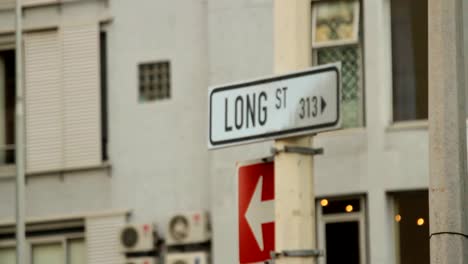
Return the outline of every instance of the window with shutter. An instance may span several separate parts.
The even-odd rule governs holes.
[[[126,217],[125,215],[110,215],[106,216],[101,216],[91,217],[86,219],[86,248],[88,256],[88,264],[107,264],[124,263],[124,256],[120,251],[120,242],[116,235],[125,223]]]
[[[26,154],[27,172],[58,169],[62,168],[63,162],[63,109],[62,105],[63,97],[63,93],[61,85],[61,47],[59,39],[59,35],[57,31],[29,33],[24,36],[25,64],[25,90],[26,132]]]
[[[62,28],[63,42],[63,83],[64,105],[64,164],[65,168],[70,168],[97,165],[101,163],[101,133],[100,110],[100,79],[99,56],[99,29],[97,24]]]
[[[68,26],[56,31],[33,32],[25,35],[25,70],[26,116],[26,152],[27,172],[33,172],[95,166],[101,163],[101,131],[100,96],[99,41],[99,29],[97,23],[77,26]]]

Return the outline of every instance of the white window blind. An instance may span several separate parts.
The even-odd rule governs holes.
[[[99,52],[99,33],[98,24],[70,27],[62,29],[63,41],[63,68],[64,120],[64,165],[66,168],[98,165],[101,161],[101,153],[100,104],[100,85]]]
[[[25,34],[26,126],[26,146],[27,171],[32,172],[93,166],[101,163],[100,95],[99,56],[99,32],[97,23],[91,25],[69,26],[56,31],[38,32]]]
[[[48,31],[27,34],[24,36],[25,54],[25,94],[26,98],[25,102],[26,120],[26,152],[27,172],[40,171],[63,168],[63,131],[62,127],[63,121],[62,93],[61,80],[61,48],[58,31]]]
[[[88,255],[88,264],[107,264],[124,263],[124,256],[119,249],[120,248],[119,231],[125,223],[125,215],[114,215],[112,216],[93,217],[86,219],[86,243]]]

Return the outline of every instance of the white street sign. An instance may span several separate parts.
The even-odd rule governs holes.
[[[283,75],[214,87],[210,89],[209,94],[210,107],[209,112],[209,148],[213,148],[271,139],[281,138],[338,129],[341,125],[340,104],[341,87],[340,82],[340,64],[329,64],[302,71]]]

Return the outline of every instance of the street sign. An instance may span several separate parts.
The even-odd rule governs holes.
[[[246,164],[238,167],[238,205],[239,235],[239,259],[241,264],[246,263],[264,262],[270,258],[270,252],[275,250],[274,221],[274,163],[258,161],[257,163]]]
[[[329,64],[289,74],[214,87],[209,90],[209,148],[214,148],[264,140],[288,137],[338,129],[340,125],[340,64]]]

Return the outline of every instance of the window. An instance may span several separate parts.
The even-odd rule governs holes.
[[[67,253],[68,264],[87,264],[86,255],[87,257],[85,243],[84,239],[80,238],[76,238],[78,239],[70,239],[67,244]]]
[[[30,173],[98,166],[102,164],[103,151],[101,121],[100,54],[99,40],[100,34],[99,24],[91,24],[69,25],[52,30],[28,32],[24,34],[25,117],[26,141],[26,171]]]
[[[14,163],[14,156],[15,118],[15,53],[12,49],[7,51],[0,51],[0,166],[6,164]]]
[[[85,218],[77,218],[75,219],[68,219],[29,223],[26,226],[27,253],[26,256],[28,264],[87,264],[87,241],[84,236],[85,234]],[[15,228],[13,224],[10,225],[2,225],[0,229],[0,264],[16,264]]]
[[[34,238],[30,239],[31,249],[31,264],[87,264],[86,257],[85,241],[83,238],[74,236],[64,236],[66,237],[48,238]]]
[[[412,192],[405,192],[393,193],[392,196],[394,203],[394,213],[392,216],[394,219],[396,250],[397,259],[399,264],[411,264],[415,263],[422,264],[430,264],[430,248],[428,236],[429,232],[429,214],[428,191],[414,191]]]
[[[30,264],[87,264],[87,259],[86,244],[83,237],[71,235],[64,237],[60,236],[53,238],[49,237],[37,238],[29,238],[28,241],[30,244]],[[13,246],[4,247],[0,247],[0,264],[16,264],[16,250],[13,243]]]
[[[3,264],[16,264],[16,252],[15,247],[7,247],[5,248],[0,248],[0,263]]]
[[[32,251],[31,264],[60,264],[64,263],[64,251],[61,243],[49,243],[47,244],[38,244],[32,246]]]
[[[167,60],[163,62],[159,62],[145,63],[139,65],[139,98],[140,102],[147,102],[157,100],[166,99],[170,98],[170,64]]]
[[[422,119],[427,119],[428,115],[428,30],[427,16],[428,10],[427,0],[391,0],[391,15],[392,59],[393,91],[393,121],[402,121]]]
[[[342,67],[341,71],[342,79],[342,100],[341,98],[342,123],[344,128],[359,127],[364,125],[363,104],[362,60],[361,45],[361,41],[359,36],[360,22],[360,8],[359,1],[354,1],[343,0],[339,1],[324,1],[318,2],[313,5],[313,30],[312,34],[313,38],[313,51],[315,64],[319,65],[336,62],[341,62]]]
[[[317,201],[318,235],[319,248],[325,249],[327,253],[325,258],[319,258],[319,264],[340,264],[344,263],[351,264],[363,264],[367,263],[366,254],[366,241],[365,208],[364,197],[354,197],[348,198],[344,197],[342,198],[322,198]]]
[[[101,74],[100,78],[101,84],[100,83],[101,89],[101,128],[102,160],[108,160],[108,117],[107,84],[107,36],[106,32],[100,31],[100,74]]]

